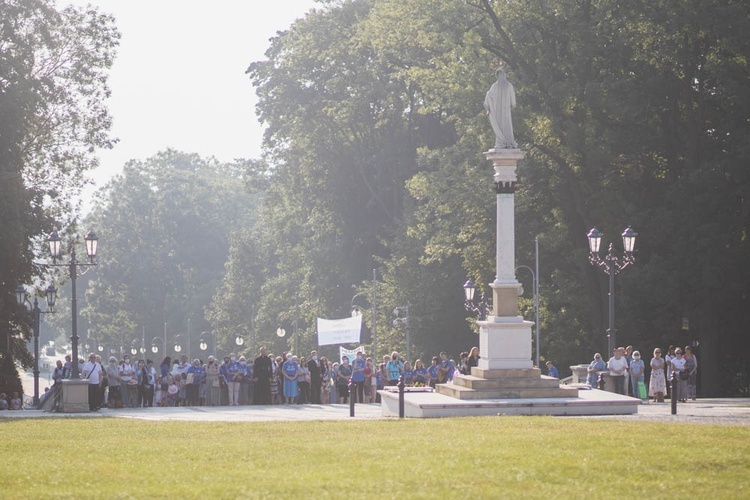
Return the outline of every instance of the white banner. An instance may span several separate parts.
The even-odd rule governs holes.
[[[351,350],[340,347],[340,352],[339,361],[340,363],[345,355],[351,363],[356,358],[356,354],[360,352],[365,355],[365,346],[360,346],[355,349]]]
[[[362,316],[355,316],[346,318],[330,320],[317,318],[318,342],[319,346],[349,343],[359,343],[362,323]]]

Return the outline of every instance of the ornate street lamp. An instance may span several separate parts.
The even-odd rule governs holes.
[[[604,272],[609,278],[609,326],[607,330],[608,344],[608,355],[610,355],[616,346],[616,331],[614,321],[615,314],[614,305],[614,279],[615,275],[635,262],[634,255],[633,255],[637,234],[630,226],[621,234],[624,250],[623,256],[616,256],[612,242],[608,248],[608,253],[601,259],[599,252],[603,235],[596,227],[592,228],[587,235],[589,243],[589,259],[590,263]]]
[[[486,313],[488,305],[488,301],[485,297],[484,291],[480,291],[480,297],[478,303],[475,300],[477,288],[470,277],[463,286],[465,302],[465,310],[472,313],[477,316],[480,321],[486,320]]]
[[[182,351],[182,347],[181,343],[182,339],[182,336],[178,334],[178,335],[175,336],[174,341],[174,346],[173,348],[175,353],[179,353]]]
[[[64,267],[68,267],[71,281],[71,307],[72,325],[71,346],[72,350],[71,379],[80,379],[78,360],[78,347],[77,318],[78,314],[77,309],[77,293],[76,282],[78,277],[83,275],[88,269],[79,274],[78,267],[83,267],[96,266],[95,258],[97,254],[98,246],[98,238],[94,232],[90,232],[84,237],[86,250],[89,261],[88,263],[82,263],[78,261],[76,257],[75,246],[71,246],[71,252],[69,264],[57,263],[57,260],[62,258],[62,240],[57,231],[53,231],[47,240],[49,251],[54,263],[50,266]]]
[[[31,314],[33,325],[34,351],[34,366],[33,370],[34,380],[34,389],[33,404],[36,408],[39,404],[39,350],[40,320],[41,314],[54,313],[54,308],[56,301],[57,288],[50,284],[45,290],[47,310],[42,312],[39,307],[38,300],[35,295],[32,305],[23,286],[19,285],[16,289],[16,296],[19,307],[24,311]]]
[[[159,353],[160,348],[161,346],[166,353],[166,346],[164,343],[164,339],[163,339],[159,337],[154,337],[151,344],[151,352],[155,354]]]
[[[216,330],[212,331],[204,331],[200,333],[199,347],[201,351],[206,351],[209,346],[207,342],[206,335],[208,334],[212,335],[213,339],[213,355],[216,355]]]

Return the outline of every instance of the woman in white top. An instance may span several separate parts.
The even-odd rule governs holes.
[[[675,374],[677,380],[675,393],[671,396],[681,402],[686,402],[687,386],[687,382],[686,378],[683,378],[683,372],[687,375],[685,371],[686,366],[686,362],[683,356],[683,351],[679,347],[675,351],[675,358],[671,361],[672,370]]]
[[[661,350],[657,347],[653,353],[653,358],[650,363],[651,369],[651,374],[649,388],[649,396],[653,397],[654,402],[663,402],[666,391],[665,366],[666,365],[665,361],[661,356]]]
[[[666,381],[667,393],[670,393],[671,389],[670,385],[672,370],[672,360],[675,359],[675,345],[670,345],[667,353],[664,357],[666,365]]]
[[[625,395],[625,375],[628,368],[628,364],[626,359],[623,355],[623,348],[617,348],[613,351],[614,355],[609,361],[607,365],[611,379],[613,380],[615,393]]]

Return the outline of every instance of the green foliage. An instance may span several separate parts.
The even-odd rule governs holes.
[[[361,282],[360,292],[368,291],[368,270],[378,264],[381,277],[377,320],[381,350],[403,347],[403,334],[390,328],[389,310],[410,303],[415,353],[465,349],[471,337],[460,304],[460,284],[467,273],[482,285],[493,279],[494,213],[490,168],[480,154],[491,142],[491,131],[480,103],[498,65],[505,66],[520,98],[515,116],[516,133],[528,155],[520,166],[516,216],[518,264],[533,263],[533,238],[540,236],[542,300],[542,353],[562,366],[579,363],[606,345],[607,280],[587,262],[586,231],[596,224],[612,242],[628,224],[640,232],[636,265],[616,278],[618,341],[648,351],[654,346],[698,340],[703,347],[705,382],[715,390],[722,384],[714,367],[733,346],[745,344],[739,313],[747,307],[747,234],[747,129],[748,79],[746,30],[750,21],[746,4],[734,1],[653,2],[626,6],[616,2],[436,2],[384,1],[331,2],[273,40],[266,59],[248,68],[260,98],[259,113],[267,128],[268,192],[252,252],[265,263],[250,270],[259,287],[257,316],[269,333],[278,318],[289,318],[295,288],[306,324],[316,315],[334,315],[347,305],[349,282]],[[686,336],[680,328],[686,316],[691,316],[691,330]],[[225,279],[236,283],[242,265]]]
[[[0,297],[0,315],[3,331],[13,339],[2,343],[3,356],[15,356],[25,365],[31,360],[18,330],[29,331],[19,316],[13,290],[20,284],[38,284],[50,277],[32,265],[32,258],[43,236],[52,230],[54,220],[70,228],[75,227],[74,197],[86,182],[83,174],[98,164],[93,149],[110,147],[112,141],[109,137],[110,119],[104,104],[109,92],[106,79],[119,38],[112,18],[93,9],[57,8],[52,0],[0,0],[0,153],[0,274],[2,293]]]
[[[187,346],[188,323],[197,352],[197,332],[210,329],[203,316],[203,310],[209,304],[223,273],[232,234],[253,223],[257,195],[250,195],[245,191],[242,173],[249,166],[245,163],[222,164],[213,159],[203,159],[196,155],[167,150],[144,161],[131,160],[120,174],[103,189],[87,224],[97,228],[100,239],[100,263],[86,289],[86,307],[81,310],[95,341],[129,349],[134,340],[139,346],[144,334],[147,347],[154,337],[163,339],[165,322],[170,345],[175,334],[182,334],[183,347]],[[160,357],[164,350],[159,342]]]

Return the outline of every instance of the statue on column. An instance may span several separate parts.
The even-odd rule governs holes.
[[[504,69],[497,69],[497,81],[493,83],[486,95],[484,102],[484,107],[487,111],[495,136],[495,144],[494,149],[517,149],[518,145],[514,139],[513,128],[511,118],[511,109],[516,106],[516,101],[514,89],[512,85],[507,79]]]

